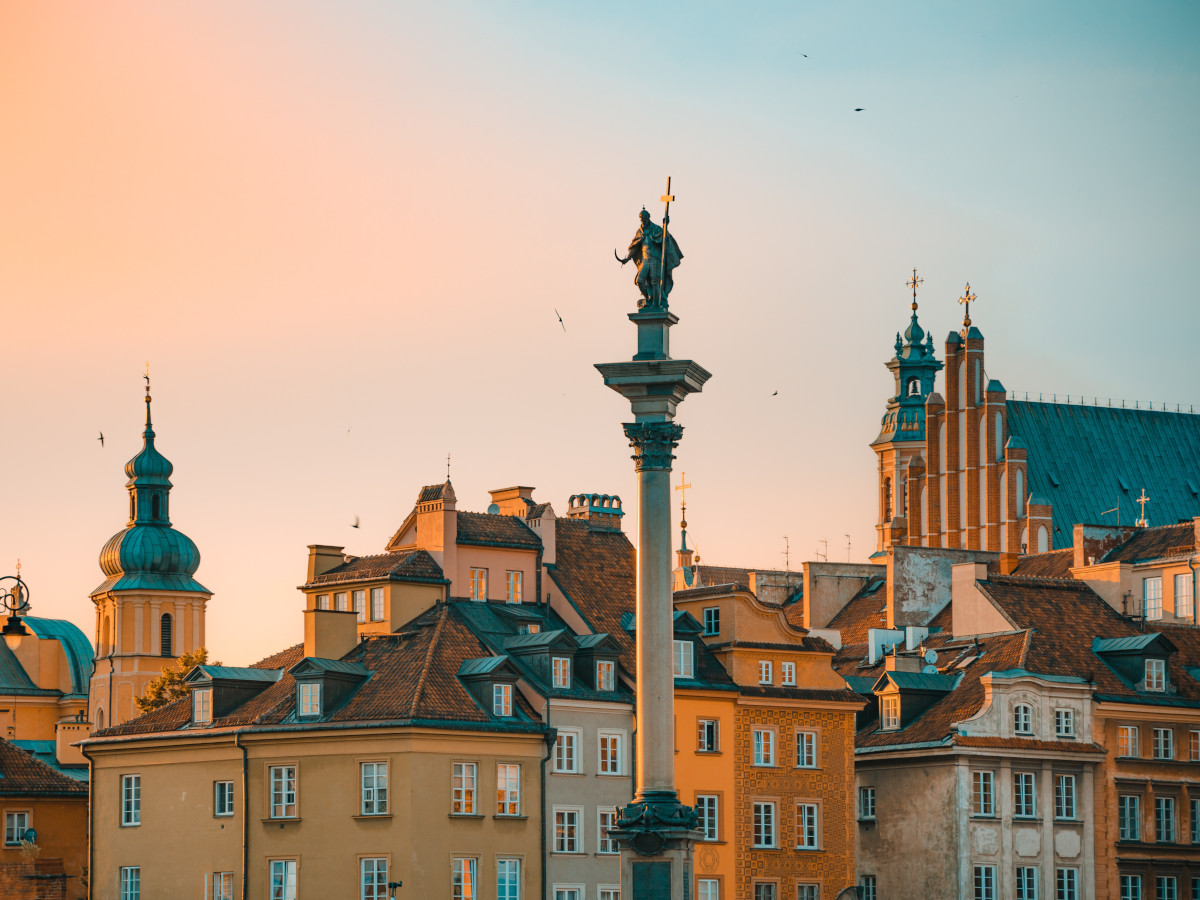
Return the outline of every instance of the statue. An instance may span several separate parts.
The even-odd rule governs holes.
[[[639,309],[648,307],[666,309],[668,296],[673,286],[673,270],[683,258],[678,245],[666,228],[669,218],[664,215],[664,226],[660,227],[652,222],[649,212],[643,208],[640,214],[640,226],[629,246],[627,257],[621,258],[614,249],[614,255],[622,265],[632,260],[637,266],[636,284],[643,297],[638,303]]]

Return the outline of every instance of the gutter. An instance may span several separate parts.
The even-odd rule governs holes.
[[[545,735],[546,753],[540,763],[541,812],[542,826],[540,830],[541,870],[541,890],[540,897],[546,897],[548,884],[547,863],[548,859],[547,836],[548,827],[547,820],[547,779],[546,768],[551,756],[552,750],[556,743],[557,731],[549,726],[550,716],[549,698],[547,698],[544,712],[547,731]]]
[[[247,896],[248,876],[248,837],[249,829],[248,806],[248,750],[240,741],[242,730],[238,730],[234,735],[234,746],[241,750],[242,760],[241,797],[242,827],[242,875],[241,879],[242,885],[241,895],[243,899]]]
[[[95,878],[93,833],[94,829],[94,799],[95,795],[94,774],[94,763],[85,746],[80,745],[80,751],[88,761],[89,778],[88,783],[87,842],[88,848],[87,900],[92,900],[92,888]]]
[[[1198,600],[1200,600],[1200,595],[1198,595],[1198,588],[1200,588],[1200,582],[1197,578],[1198,569],[1195,556],[1188,558],[1188,564],[1193,576],[1193,596],[1192,600],[1193,612],[1193,625],[1200,624],[1200,620],[1198,620],[1197,613]]]

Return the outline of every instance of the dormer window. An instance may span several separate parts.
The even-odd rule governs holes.
[[[1073,709],[1055,709],[1055,733],[1057,738],[1068,739],[1074,739],[1075,735],[1075,719]]]
[[[1161,659],[1146,659],[1145,664],[1145,691],[1163,692],[1166,688],[1166,661]]]
[[[602,660],[596,662],[596,690],[601,691],[613,691],[615,688],[615,663],[612,661]]]
[[[1014,733],[1020,735],[1031,735],[1033,732],[1032,719],[1032,708],[1029,704],[1019,703],[1014,708]]]
[[[571,661],[569,657],[552,657],[552,687],[560,689],[569,689],[571,681],[570,666]]]
[[[500,717],[512,717],[512,685],[505,683],[493,684],[493,715]]]
[[[881,727],[884,730],[895,730],[899,728],[900,724],[900,699],[898,695],[889,695],[881,698],[881,717],[880,715]]]
[[[673,673],[675,678],[694,678],[694,648],[692,642],[687,640],[673,640]]]
[[[309,682],[299,684],[299,716],[321,716],[321,684],[316,682]]]
[[[212,720],[212,688],[200,688],[193,691],[193,724],[209,724]]]
[[[528,624],[523,624],[518,627],[518,634],[538,634],[541,630],[540,624],[534,623],[530,623]]]
[[[719,607],[712,607],[703,610],[703,627],[705,636],[715,636],[720,634],[720,611]]]

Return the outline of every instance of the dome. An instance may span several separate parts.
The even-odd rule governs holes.
[[[154,442],[155,436],[152,426],[150,412],[151,397],[147,393],[146,402],[146,425],[143,433],[144,443],[143,449],[125,465],[125,472],[130,480],[128,485],[141,484],[153,484],[170,487],[169,477],[172,473],[174,467],[157,449]]]
[[[120,531],[107,541],[100,554],[99,563],[107,581],[95,591],[112,590],[147,589],[177,590],[209,592],[192,577],[200,565],[200,553],[194,542],[185,535],[169,526],[146,524],[135,524]]]
[[[904,337],[909,344],[915,344],[920,342],[925,338],[925,333],[919,324],[915,313],[913,313],[909,327],[904,331]]]

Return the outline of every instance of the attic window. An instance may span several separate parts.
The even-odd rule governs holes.
[[[569,689],[571,680],[570,667],[571,661],[569,657],[553,657],[552,662],[552,684],[554,688],[565,689]]]
[[[1165,660],[1159,659],[1146,659],[1145,664],[1145,691],[1162,692],[1166,690],[1166,667]]]
[[[318,681],[299,684],[299,716],[321,716],[321,685]]]
[[[694,648],[691,641],[681,640],[673,640],[673,673],[675,678],[694,678]]]
[[[881,698],[881,728],[884,730],[897,730],[900,726],[900,699],[898,695],[890,695]]]
[[[506,684],[493,684],[493,714],[499,717],[512,717],[512,685]]]
[[[524,624],[520,625],[518,630],[520,634],[535,634],[539,633],[541,629],[540,624],[534,623]]]
[[[602,660],[596,662],[596,690],[601,691],[613,691],[615,688],[615,665],[614,661]]]
[[[209,724],[212,720],[212,688],[200,688],[193,691],[193,724]]]

